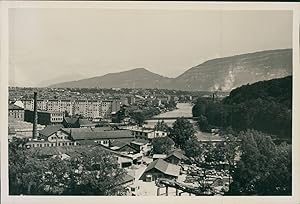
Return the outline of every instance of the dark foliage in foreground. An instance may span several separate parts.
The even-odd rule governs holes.
[[[54,157],[49,157],[46,150],[59,152],[61,149],[50,148],[50,149],[44,148],[40,149],[36,148],[28,150],[22,147],[23,143],[22,140],[16,139],[9,144],[9,194],[12,195],[95,195],[121,195],[125,192],[125,188],[121,185],[126,172],[119,167],[115,157],[102,149],[90,147],[70,147],[68,150],[72,157],[68,159],[64,159],[60,156]]]
[[[237,164],[233,174],[233,182],[231,185],[229,195],[291,195],[292,189],[292,159],[291,146],[284,143],[279,145],[275,145],[270,137],[254,130],[248,130],[245,132],[241,132],[239,136],[241,139],[240,152],[241,150],[241,157]]]

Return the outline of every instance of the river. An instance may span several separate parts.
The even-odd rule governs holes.
[[[192,104],[188,103],[178,103],[177,105],[177,109],[163,113],[160,114],[153,117],[153,118],[168,117],[192,117]],[[162,121],[159,119],[157,120],[146,120],[146,127],[153,128],[158,121]],[[168,119],[164,119],[164,121],[167,125],[171,127],[172,125],[175,121],[174,119],[170,120]]]

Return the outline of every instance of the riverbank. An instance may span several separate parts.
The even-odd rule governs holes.
[[[157,118],[157,120],[145,120],[145,124],[144,126],[148,128],[154,128],[158,121],[163,121],[159,118],[164,118],[163,120],[167,125],[171,127],[172,125],[175,121],[175,119],[165,119],[169,117],[171,118],[178,117],[192,117],[192,109],[193,105],[190,103],[177,103],[177,108],[171,111],[168,111],[157,115],[152,118]],[[194,122],[193,120],[190,121]]]

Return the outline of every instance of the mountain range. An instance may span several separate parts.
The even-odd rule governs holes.
[[[292,49],[279,49],[277,50],[270,50],[244,54],[220,58],[209,60],[203,63],[189,69],[177,77],[173,78],[166,77],[152,72],[144,68],[138,68],[122,72],[114,73],[110,73],[105,75],[74,81],[69,81],[48,86],[52,88],[137,88],[152,88],[171,89],[191,91],[214,91],[218,90],[223,91],[229,91],[242,85],[259,81],[283,77],[292,74]]]

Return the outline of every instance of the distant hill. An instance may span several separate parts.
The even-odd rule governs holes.
[[[217,91],[215,90],[229,91],[244,84],[251,83],[258,81],[266,80],[283,77],[292,74],[292,49],[283,49],[279,50],[271,50],[233,56],[215,59],[207,61],[188,70],[172,81],[172,88],[186,90],[198,90]]]
[[[101,76],[80,80],[56,84],[49,87],[88,88],[100,87],[105,88],[154,88],[173,89],[189,91],[230,91],[233,89],[242,85],[259,81],[283,77],[292,74],[292,49],[281,49],[277,50],[271,50],[245,54],[209,60],[201,64],[191,68],[176,78],[169,78],[151,72],[143,68],[140,68],[118,73],[112,73]]]
[[[137,68],[132,70],[116,73],[111,73],[101,76],[86,79],[75,81],[66,82],[52,85],[49,87],[66,88],[93,88],[97,87],[106,88],[164,88],[169,83],[171,79],[151,72],[144,68]]]

